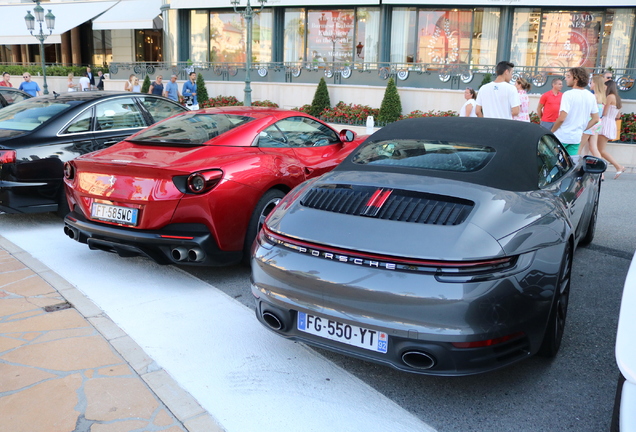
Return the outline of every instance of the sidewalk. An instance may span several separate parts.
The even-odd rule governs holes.
[[[223,430],[192,396],[186,392],[127,335],[78,290],[27,253],[0,236],[0,432],[101,432],[162,431],[217,432]]]

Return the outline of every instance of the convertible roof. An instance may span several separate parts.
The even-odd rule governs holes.
[[[513,191],[528,191],[538,189],[537,145],[542,136],[551,133],[544,128],[534,123],[499,119],[455,117],[426,117],[401,120],[384,127],[368,137],[362,145],[342,162],[336,169],[349,171],[353,170],[395,172],[450,179],[487,186],[499,189]],[[352,158],[361,148],[370,143],[397,139],[411,139],[460,143],[487,146],[495,148],[495,155],[489,163],[480,170],[469,172],[462,172],[362,164],[353,163]]]

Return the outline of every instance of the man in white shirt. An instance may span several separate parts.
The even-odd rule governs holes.
[[[91,86],[89,77],[88,76],[86,72],[85,75],[81,78],[79,79],[79,83],[80,91],[85,91],[90,90]]]
[[[518,115],[520,107],[520,100],[518,92],[515,86],[510,84],[514,64],[507,61],[502,61],[497,64],[496,69],[496,79],[480,88],[476,100],[476,113],[478,117],[508,119],[512,120],[514,116]]]
[[[570,155],[574,155],[578,154],[578,148],[584,131],[595,125],[599,121],[598,106],[595,98],[593,94],[585,88],[588,83],[588,75],[585,69],[580,67],[576,67],[567,71],[565,75],[565,81],[567,86],[572,87],[572,89],[564,93],[561,101],[559,117],[554,124],[551,130],[559,140]]]

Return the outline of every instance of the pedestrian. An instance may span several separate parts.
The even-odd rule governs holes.
[[[11,76],[10,75],[8,72],[3,72],[2,75],[2,81],[0,81],[0,86],[7,87],[13,87],[10,81]]]
[[[89,80],[90,88],[88,89],[94,89],[95,87],[95,80],[90,66],[87,66],[86,71],[86,76],[87,76]]]
[[[569,155],[576,155],[582,138],[583,131],[596,124],[599,120],[598,107],[594,95],[586,89],[588,82],[588,75],[585,69],[581,67],[576,67],[568,70],[565,75],[566,85],[573,88],[571,90],[564,92],[560,106],[560,113],[551,130],[559,140],[566,150]]]
[[[189,74],[189,80],[184,83],[182,90],[183,97],[186,99],[186,106],[191,110],[198,110],[199,108],[197,97],[196,71]]]
[[[541,96],[537,109],[537,114],[540,119],[540,125],[549,130],[551,130],[559,115],[561,101],[563,94],[561,91],[563,84],[563,80],[559,78],[555,78],[552,82],[552,89]]]
[[[100,70],[96,73],[98,74],[98,79],[97,84],[96,86],[98,90],[104,90],[104,81],[105,77],[102,71]]]
[[[616,171],[614,178],[615,180],[625,171],[625,167],[619,164],[606,149],[607,141],[614,140],[619,136],[616,125],[616,120],[620,115],[620,110],[622,107],[621,99],[618,93],[618,89],[616,84],[613,80],[605,81],[606,89],[606,101],[603,112],[601,131],[598,136],[598,149],[603,158],[609,162],[615,167]]]
[[[19,90],[23,91],[29,94],[34,97],[42,95],[39,85],[35,82],[31,81],[31,77],[30,73],[26,72],[22,74],[25,81],[20,84]]]
[[[613,80],[613,75],[611,71],[605,71],[603,75],[605,83],[606,82],[612,80]]]
[[[136,76],[135,74],[131,74],[129,77],[128,81],[125,83],[124,90],[132,92],[133,90],[134,82],[134,78],[135,80]]]
[[[460,117],[477,117],[476,110],[475,105],[476,107],[476,99],[477,95],[474,89],[467,87],[464,92],[464,97],[466,101],[460,109],[459,114]]]
[[[520,102],[518,92],[514,86],[510,85],[514,64],[507,61],[500,61],[496,67],[496,79],[480,88],[476,101],[476,113],[478,117],[511,119],[519,113]]]
[[[162,82],[162,75],[158,75],[155,80],[151,84],[149,88],[148,94],[152,94],[160,96],[162,96],[164,92],[164,86]]]
[[[583,132],[581,143],[578,154],[583,155],[590,154],[599,158],[603,158],[598,149],[598,135],[601,131],[602,122],[600,120],[598,123]],[[597,104],[600,116],[603,112],[606,99],[606,87],[604,77],[600,75],[594,75],[590,87],[591,91],[593,91]]]
[[[169,82],[165,84],[164,96],[179,103],[179,98],[181,97],[181,93],[180,93],[178,88],[178,84],[176,83],[177,77],[176,75],[172,75]]]
[[[530,122],[529,111],[529,99],[528,92],[531,88],[531,84],[524,78],[518,78],[515,84],[518,92],[520,101],[520,105],[519,114],[513,117],[514,120],[521,121]]]
[[[76,91],[76,86],[73,81],[74,77],[74,75],[73,73],[69,73],[68,76],[67,86],[67,90],[68,92],[72,92]]]
[[[83,77],[82,76],[79,80],[79,91],[89,91],[91,88],[90,78],[88,76],[88,72],[86,72]]]

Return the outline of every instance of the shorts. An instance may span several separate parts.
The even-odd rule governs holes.
[[[562,143],[563,146],[567,152],[570,156],[579,154],[578,153],[578,151],[580,143],[574,144],[568,144]]]

